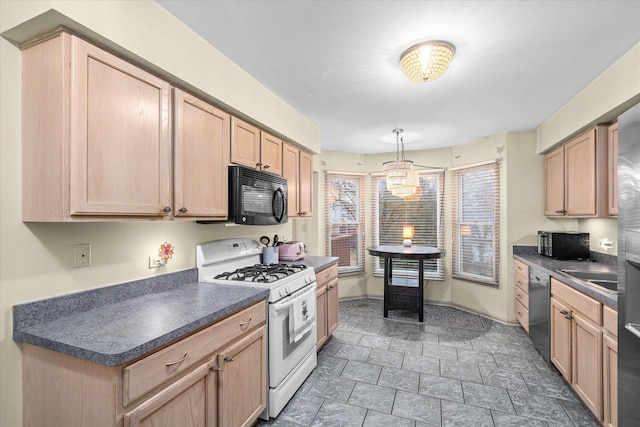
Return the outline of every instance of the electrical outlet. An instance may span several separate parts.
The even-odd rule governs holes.
[[[160,259],[156,257],[151,257],[151,255],[148,259],[148,267],[149,269],[158,268],[164,265]]]
[[[88,244],[75,244],[74,250],[75,248],[74,266],[77,268],[91,266],[91,245],[87,243]]]
[[[604,249],[614,249],[615,245],[615,242],[609,241],[606,239],[605,239],[600,242],[600,246]]]

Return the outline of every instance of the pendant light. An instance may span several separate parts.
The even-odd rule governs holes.
[[[392,131],[396,136],[396,160],[383,163],[383,170],[386,176],[386,182],[387,190],[392,192],[393,196],[404,197],[415,194],[416,190],[419,185],[419,178],[417,173],[413,168],[413,162],[405,159],[404,144],[403,139],[400,135],[404,130],[397,128]]]

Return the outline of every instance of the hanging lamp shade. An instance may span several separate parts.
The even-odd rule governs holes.
[[[396,142],[397,146],[396,155],[396,161],[383,162],[383,170],[386,176],[386,187],[388,191],[391,191],[394,196],[403,197],[409,196],[416,193],[416,189],[419,185],[419,178],[417,173],[413,168],[413,162],[405,159],[404,146],[403,140],[400,136],[404,129],[394,129],[393,131],[396,135]]]

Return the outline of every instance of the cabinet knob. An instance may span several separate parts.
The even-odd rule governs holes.
[[[563,215],[567,213],[567,211],[563,209],[564,210],[556,210],[555,213]]]
[[[259,163],[256,163],[256,167],[259,168],[263,165],[261,162],[257,162]]]
[[[167,206],[162,210],[166,213],[172,212],[170,211],[172,210],[171,207]]]
[[[230,362],[234,360],[232,356],[227,356],[223,359],[227,362]]]
[[[214,365],[210,367],[211,372],[212,371],[216,371],[216,372],[220,370],[218,366],[216,365]]]
[[[181,213],[185,213],[187,212],[187,208],[186,207],[182,207],[179,211]]]
[[[265,170],[269,168],[271,166],[269,165],[263,165],[263,169],[265,169]]]

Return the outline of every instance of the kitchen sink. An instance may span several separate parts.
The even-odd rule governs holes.
[[[558,271],[578,280],[582,280],[610,291],[617,291],[617,273],[605,272],[593,272],[577,270],[568,270],[560,269]]]

